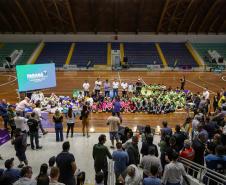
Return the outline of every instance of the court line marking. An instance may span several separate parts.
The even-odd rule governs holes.
[[[192,84],[203,89],[204,89],[206,88],[198,84],[187,79],[185,80]],[[208,91],[214,94],[215,94],[217,93],[211,90]]]
[[[15,76],[11,75],[0,75],[0,76],[4,76],[13,77],[14,79],[8,82],[1,84],[0,83],[0,87],[6,85],[7,85],[17,80],[17,78]]]
[[[222,76],[221,80],[222,79],[224,81],[226,81],[226,76]]]
[[[202,77],[199,75],[198,79],[203,82],[207,84],[209,84],[218,88],[222,88],[221,87],[217,85],[210,82],[206,81],[200,78]]]

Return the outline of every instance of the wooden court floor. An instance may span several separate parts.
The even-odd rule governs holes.
[[[185,89],[189,89],[193,92],[202,92],[204,87],[208,88],[211,94],[211,97],[223,87],[226,88],[226,73],[217,74],[212,72],[148,72],[128,71],[124,72],[100,71],[77,71],[73,72],[57,72],[57,85],[55,88],[44,90],[44,94],[48,95],[52,92],[54,92],[58,95],[64,95],[71,96],[73,89],[81,89],[84,80],[88,80],[91,85],[92,90],[95,81],[98,76],[101,80],[109,79],[112,82],[115,78],[120,81],[133,82],[135,83],[138,77],[142,78],[145,83],[150,84],[163,84],[169,87],[175,88],[180,85],[180,78],[185,74],[186,80]],[[132,128],[136,127],[138,125],[149,125],[154,127],[161,124],[162,120],[167,120],[172,128],[176,124],[182,124],[186,117],[186,115],[183,111],[181,112],[172,113],[164,115],[153,115],[141,113],[130,113],[122,114],[123,120],[123,126],[128,126]],[[8,72],[2,72],[0,75],[0,99],[5,98],[8,102],[13,103],[17,103],[17,96],[16,92],[17,86],[16,74]],[[90,117],[90,126],[95,128],[95,132],[107,132],[108,128],[106,124],[106,119],[111,114],[107,113],[92,113]],[[77,119],[76,127],[76,131],[81,131],[81,122]]]

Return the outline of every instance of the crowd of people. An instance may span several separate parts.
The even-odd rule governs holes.
[[[207,88],[201,93],[183,92],[184,83],[182,78],[183,86],[178,92],[174,91],[172,96],[166,92],[173,92],[170,88],[167,90],[162,86],[143,86],[139,79],[135,95],[141,97],[145,94],[154,94],[152,98],[157,97],[166,98],[160,102],[163,102],[178,96],[183,97],[187,114],[187,118],[182,125],[176,125],[174,130],[168,126],[167,121],[163,121],[161,131],[161,139],[158,145],[153,144],[154,134],[151,130],[150,126],[146,126],[143,132],[138,134],[133,132],[131,129],[122,127],[123,122],[121,112],[122,108],[118,94],[118,89],[115,83],[113,87],[114,101],[113,103],[112,114],[106,121],[109,128],[109,132],[113,154],[105,144],[107,135],[101,134],[98,139],[98,143],[93,146],[93,151],[92,156],[94,160],[95,180],[96,185],[107,185],[108,179],[108,160],[114,160],[114,169],[116,184],[135,185],[159,185],[163,184],[168,185],[181,185],[183,179],[189,184],[185,168],[180,161],[180,156],[186,159],[201,165],[205,165],[210,169],[217,171],[218,173],[225,174],[226,164],[226,126],[225,122],[226,110],[226,91],[223,89],[213,97],[213,113],[211,107],[210,94]],[[49,165],[45,163],[40,166],[40,173],[34,180],[32,177],[32,169],[26,156],[26,150],[28,146],[27,139],[29,132],[31,149],[43,149],[39,144],[39,129],[42,131],[43,135],[48,133],[43,128],[41,123],[42,117],[41,113],[42,105],[40,100],[32,101],[27,97],[16,105],[8,105],[5,100],[2,100],[0,106],[1,115],[6,129],[10,126],[12,142],[16,151],[16,155],[20,162],[18,166],[21,170],[14,168],[14,158],[7,159],[5,162],[5,169],[1,170],[0,184],[29,185],[35,184],[40,185],[56,184],[75,185],[76,181],[84,181],[85,176],[75,172],[77,168],[74,156],[70,151],[70,144],[67,140],[62,146],[63,151],[55,157],[50,158]],[[81,109],[79,113],[74,110],[72,106],[68,106],[68,110],[65,112],[56,109],[52,119],[54,123],[56,135],[56,142],[64,141],[63,130],[63,124],[66,118],[67,128],[66,138],[70,131],[73,138],[75,119],[78,114],[83,126],[83,135],[89,137],[89,115],[92,110],[92,106],[88,100],[80,101]],[[98,78],[95,83],[94,92],[96,97],[101,97],[101,83]],[[83,85],[85,97],[89,97],[89,88]],[[197,177],[198,173],[197,171],[188,170],[188,174]],[[28,117],[25,110],[28,107],[32,108],[32,112]],[[138,142],[142,142],[142,146],[139,151]],[[127,93],[123,92],[121,96],[126,97]],[[105,90],[105,97],[109,93]],[[103,89],[107,89],[106,83]],[[80,176],[76,180],[75,175]],[[53,93],[53,97],[58,98]],[[206,183],[204,176],[203,182]]]

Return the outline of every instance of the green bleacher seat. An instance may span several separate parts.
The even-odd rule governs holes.
[[[0,46],[0,66],[3,66],[4,60],[5,62],[5,57],[9,56],[14,50],[23,50],[23,54],[22,55],[19,59],[16,64],[26,64],[29,58],[33,52],[35,48],[36,48],[38,43],[4,43],[3,43],[1,48]]]

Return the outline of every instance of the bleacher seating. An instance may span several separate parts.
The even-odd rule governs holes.
[[[140,67],[142,68],[147,66],[148,65],[158,65],[162,66],[162,62],[161,61],[154,43],[124,43],[124,52],[128,59],[128,63],[130,67],[135,67],[139,68]]]
[[[196,49],[199,54],[203,59],[205,63],[209,66],[212,66],[211,61],[210,63],[208,56],[207,58],[208,54],[208,50],[212,50],[213,52],[213,50],[217,51],[220,55],[226,59],[226,44],[224,43],[192,43],[192,46]],[[215,62],[214,66],[216,64]]]
[[[23,53],[18,60],[16,64],[16,65],[21,64],[26,64],[29,58],[37,46],[37,43],[3,43],[0,48],[0,66],[3,66],[3,64],[5,60],[5,58],[9,56],[14,50],[23,50]]]
[[[112,42],[114,43],[111,43],[111,49],[114,50],[120,50],[120,43],[116,42]]]
[[[198,65],[193,58],[186,47],[184,43],[160,43],[160,46],[162,50],[164,56],[165,56],[168,66],[171,67],[187,68],[198,67]]]
[[[63,67],[63,65],[64,65],[68,55],[70,49],[71,43],[66,43],[58,42],[56,43],[45,43],[45,45],[43,49],[36,62],[35,62],[36,64],[49,63],[55,63],[56,67]]]
[[[90,67],[92,67],[94,65],[106,65],[107,63],[107,43],[103,42],[95,43],[97,42],[82,42],[84,43],[78,42],[80,43],[76,43],[75,46],[74,52],[72,56],[70,64],[75,65],[76,65],[79,67],[86,67],[87,64],[90,60],[91,62]]]

